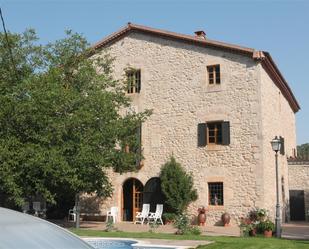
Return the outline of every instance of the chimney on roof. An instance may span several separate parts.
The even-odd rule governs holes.
[[[202,39],[206,39],[206,33],[202,30],[198,31],[193,32],[195,33],[195,37]]]

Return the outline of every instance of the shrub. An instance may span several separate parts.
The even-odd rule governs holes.
[[[180,235],[189,234],[195,235],[199,235],[201,234],[201,230],[196,226],[192,226],[190,223],[189,217],[185,214],[181,214],[177,216],[174,223],[174,227],[177,228],[176,234]]]
[[[196,226],[192,226],[189,230],[190,234],[195,235],[200,235],[201,233],[201,232],[200,228]]]
[[[159,223],[156,221],[149,223],[149,231],[150,233],[154,233],[157,228],[159,227]]]
[[[169,221],[170,222],[174,222],[176,218],[177,215],[173,213],[164,213],[163,216],[163,218],[165,222]]]
[[[250,232],[251,231],[252,231],[254,227],[253,228],[253,224],[252,221],[248,218],[241,218],[240,225],[241,235],[244,237],[248,237]]]
[[[115,230],[114,224],[112,219],[108,219],[106,224],[106,228],[105,231],[107,232],[111,232]]]
[[[161,187],[164,194],[166,198],[166,202],[172,211],[178,214],[182,214],[186,209],[191,202],[196,200],[198,196],[197,195],[197,191],[193,187],[193,180],[192,176],[187,173],[186,172],[179,163],[178,164],[173,156],[167,163],[162,166],[160,175],[161,183]]]
[[[185,214],[181,214],[177,216],[174,223],[174,227],[177,228],[176,234],[182,234],[180,235],[187,234],[190,228],[189,219]]]

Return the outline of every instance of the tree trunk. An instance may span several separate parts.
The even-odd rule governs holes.
[[[79,194],[78,192],[75,196],[75,200],[76,216],[76,228],[80,228],[80,203]]]

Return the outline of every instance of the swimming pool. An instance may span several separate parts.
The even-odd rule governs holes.
[[[89,244],[95,249],[184,249],[189,247],[179,246],[171,246],[157,245],[147,244],[147,243],[135,240],[126,239],[122,239],[102,238],[84,238],[85,241]]]
[[[128,240],[110,239],[85,239],[86,242],[96,249],[133,249],[132,244],[136,244],[138,242],[136,241]]]

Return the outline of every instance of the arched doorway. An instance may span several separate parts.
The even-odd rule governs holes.
[[[136,212],[140,212],[142,207],[143,201],[143,192],[144,188],[142,183],[137,179],[133,178],[129,178],[123,183],[122,202],[122,217],[123,221],[134,221]]]
[[[145,185],[144,190],[143,203],[149,203],[150,205],[150,210],[151,212],[155,212],[156,206],[156,204],[164,204],[165,202],[165,198],[162,192],[161,187],[161,181],[159,177],[152,177],[154,178],[150,178]]]

